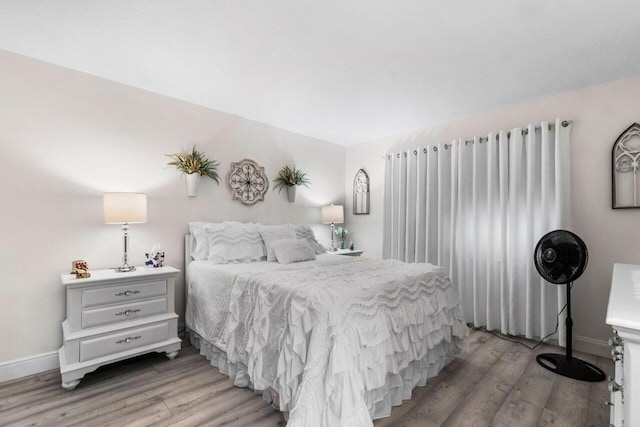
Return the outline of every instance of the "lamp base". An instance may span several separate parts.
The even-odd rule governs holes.
[[[136,267],[134,266],[125,265],[120,267],[114,268],[114,271],[117,272],[122,273],[134,271],[136,270]]]

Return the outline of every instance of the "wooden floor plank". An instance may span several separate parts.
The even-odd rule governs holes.
[[[60,377],[58,371],[48,371],[24,378],[16,379],[6,382],[0,383],[0,401],[9,397],[15,396],[18,393],[24,393],[33,390],[38,390],[50,384],[59,385]]]
[[[172,414],[161,401],[158,403],[146,406],[137,411],[133,412],[123,413],[108,422],[104,423],[100,422],[100,427],[120,427],[124,426],[131,427],[140,427],[155,426],[159,421],[170,418]]]
[[[174,386],[176,381],[188,381],[201,380],[201,377],[210,378],[215,376],[208,367],[198,364],[194,368],[193,364],[177,363],[175,365],[179,369],[168,370],[163,374],[159,374],[156,370],[157,365],[151,367],[154,369],[143,368],[142,372],[136,365],[131,366],[131,373],[144,372],[157,373],[134,387],[117,388],[108,390],[101,393],[86,394],[79,405],[75,405],[70,408],[66,405],[52,408],[42,413],[31,425],[50,425],[54,423],[60,423],[68,419],[82,417],[86,411],[98,415],[105,414],[104,407],[120,410],[122,400],[134,404],[141,395],[152,396],[148,391],[162,390]],[[74,395],[76,390],[63,395]]]
[[[52,371],[0,384],[0,425],[113,426],[119,425],[154,426],[238,426],[280,427],[286,425],[284,416],[251,390],[237,387],[188,343],[184,343],[179,358],[169,361],[161,354],[152,354],[104,367],[86,376],[75,391],[66,391],[60,388],[60,372]],[[541,352],[564,353],[562,348],[544,345],[533,351],[480,331],[471,331],[468,350],[455,359],[436,377],[429,380],[426,386],[413,390],[412,399],[393,409],[390,417],[375,421],[375,427],[405,426],[428,427],[473,425],[499,427],[572,426],[608,426],[608,410],[601,402],[607,398],[606,383],[585,383],[558,376],[537,365],[535,355]],[[578,356],[601,367],[610,375],[614,364],[609,360],[575,352]],[[521,340],[529,345],[534,342]]]
[[[510,347],[485,375],[465,400],[456,410],[442,425],[457,427],[470,426],[477,427],[489,425],[502,406],[511,391],[524,372],[530,360],[530,351],[519,345],[512,343]]]
[[[222,417],[229,413],[234,414],[238,413],[238,408],[249,402],[254,402],[262,398],[250,390],[236,387],[221,392],[203,396],[191,404],[185,404],[177,407],[178,411],[173,408],[168,408],[175,414],[170,418],[155,425],[159,427],[176,425],[185,427],[190,426],[205,426],[207,425],[216,426],[220,417]],[[175,415],[176,411],[179,415]]]
[[[70,392],[60,388],[50,393],[46,393],[35,400],[31,400],[24,402],[18,402],[18,404],[10,409],[0,412],[0,418],[3,422],[12,423],[27,419],[35,420],[44,414],[54,410],[77,405],[81,405],[84,400],[92,397],[96,398],[100,398],[106,393],[113,391],[121,391],[130,390],[140,383],[144,383],[151,378],[158,376],[158,374],[155,370],[151,369],[150,370],[142,371],[134,375],[122,376],[108,380],[101,384],[90,387],[78,388]]]
[[[538,424],[539,427],[579,427],[583,425],[583,423],[576,419],[569,418],[549,409],[544,409],[540,422]]]
[[[41,420],[41,425],[47,425],[51,421],[59,423],[66,419],[71,423],[80,425],[94,419],[109,421],[113,418],[138,411],[145,407],[158,402],[163,402],[167,399],[178,395],[194,388],[199,389],[210,386],[217,381],[224,379],[212,374],[208,366],[199,366],[186,372],[175,370],[173,375],[162,376],[155,380],[147,383],[144,387],[137,388],[129,393],[121,393],[111,394],[97,401],[87,402],[80,407],[76,407],[59,414],[55,419],[50,418]]]
[[[426,393],[419,404],[415,405],[399,423],[399,425],[414,426],[440,426],[456,409],[460,404],[464,402],[465,398],[495,364],[509,347],[510,343],[501,340],[496,337],[491,337],[467,357],[454,362],[457,366],[451,371],[449,366],[441,373],[443,377],[438,385]]]
[[[605,401],[610,401],[611,399],[607,381],[592,384],[589,397],[589,404],[587,414],[587,419],[586,426],[590,427],[609,426],[609,407],[605,405]],[[614,365],[609,360],[598,357],[594,361],[595,364],[603,369],[607,377],[614,377]]]
[[[579,381],[561,376],[556,380],[555,385],[549,397],[546,408],[571,420],[575,420],[585,424],[588,410],[590,390],[590,383]]]

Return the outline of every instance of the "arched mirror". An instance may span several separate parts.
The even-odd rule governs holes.
[[[360,169],[355,176],[353,184],[353,215],[365,215],[369,214],[370,204],[369,198],[370,195],[369,190],[370,188],[368,175],[364,169]]]
[[[640,208],[640,199],[638,178],[637,175],[640,170],[640,124],[634,123],[619,136],[613,146],[612,155],[612,209],[635,208]]]

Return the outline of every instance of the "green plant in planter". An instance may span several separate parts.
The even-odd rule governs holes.
[[[345,245],[347,237],[350,233],[351,232],[347,229],[342,227],[338,227],[335,232],[340,242],[340,249],[345,249]]]
[[[296,169],[295,164],[292,169],[288,166],[284,166],[279,172],[278,177],[274,180],[275,184],[274,189],[278,189],[280,193],[283,188],[302,185],[309,188],[310,181],[307,177],[306,173],[299,169]]]
[[[201,176],[206,176],[212,179],[219,184],[219,176],[217,170],[219,163],[213,160],[210,160],[205,154],[198,151],[194,145],[190,153],[178,153],[167,155],[172,161],[167,164],[170,166],[174,166],[179,171],[189,175],[196,173]]]

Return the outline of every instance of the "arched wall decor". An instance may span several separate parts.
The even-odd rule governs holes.
[[[238,200],[247,205],[252,205],[263,200],[269,186],[269,182],[265,172],[265,168],[258,165],[254,160],[244,159],[238,162],[232,162],[231,167],[226,176],[226,184],[234,200]]]
[[[353,184],[353,214],[358,215],[368,215],[370,212],[370,184],[368,175],[364,169],[360,169],[355,176]]]
[[[612,154],[612,208],[617,209],[640,208],[640,199],[638,177],[640,170],[640,124],[634,123],[621,134],[613,145]]]

